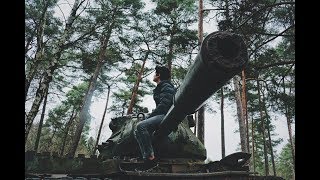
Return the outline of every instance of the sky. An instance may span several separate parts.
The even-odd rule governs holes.
[[[215,113],[205,113],[205,145],[207,152],[207,158],[213,161],[221,159],[221,137],[220,133],[221,129],[220,124],[220,108],[218,103],[208,102],[211,107],[217,112]],[[239,151],[240,147],[240,136],[238,132],[234,132],[238,129],[239,125],[236,116],[236,109],[235,104],[229,103],[226,102],[225,109],[225,143],[226,149],[225,153],[228,155]],[[91,104],[90,113],[93,118],[90,125],[91,129],[90,134],[91,136],[96,137],[99,129],[105,106],[107,95],[107,91],[104,91],[105,95],[100,95],[99,98],[93,96],[93,103]],[[282,138],[284,141],[273,149],[279,153],[282,147],[287,143],[289,138],[287,125],[285,117],[279,116],[280,117],[275,117],[273,123],[276,128],[274,133],[279,134],[273,138]],[[111,113],[107,113],[105,119],[104,124],[100,138],[99,144],[107,140],[111,135],[111,131],[108,126],[109,123],[112,117]],[[68,5],[67,0],[59,0],[60,8],[56,8],[56,16],[62,16],[61,10],[66,17],[70,10],[70,6]],[[209,22],[204,21],[204,28],[203,26],[204,33],[210,33],[218,30],[216,24],[213,20]],[[153,100],[152,96],[146,96],[142,104],[143,105],[148,108],[150,113],[155,107],[155,104]],[[147,0],[146,1],[146,8],[149,9],[155,6]],[[295,134],[295,127],[293,123],[292,128],[293,134]],[[72,7],[74,0],[68,0]],[[110,98],[108,107],[110,107],[112,101]],[[152,81],[152,73],[148,78]],[[110,96],[112,95],[113,90],[112,88]],[[204,9],[205,8],[210,8],[205,5]]]

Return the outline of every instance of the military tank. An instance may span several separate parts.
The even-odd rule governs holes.
[[[43,174],[62,174],[66,176],[62,177],[54,177],[58,178],[113,179],[283,179],[279,177],[269,176],[258,176],[249,171],[248,162],[251,155],[243,152],[236,152],[227,156],[219,161],[210,162],[206,163],[206,150],[203,144],[194,134],[189,127],[194,127],[194,121],[191,115],[195,112],[204,104],[206,100],[216,92],[234,76],[242,71],[248,61],[247,48],[241,36],[234,33],[222,31],[218,31],[208,35],[202,42],[200,50],[193,63],[189,68],[183,81],[176,93],[173,100],[173,104],[165,116],[160,125],[158,130],[153,133],[153,144],[156,156],[159,157],[158,166],[147,171],[136,171],[137,167],[141,166],[143,162],[140,156],[139,147],[134,137],[133,132],[135,127],[139,121],[143,121],[148,114],[140,113],[117,117],[112,118],[109,127],[113,132],[107,141],[98,146],[99,156],[91,156],[89,159],[81,155],[75,158],[56,158],[56,160],[51,156],[36,156],[30,152],[26,156],[26,163],[30,162],[26,170],[26,177],[31,178],[44,177]],[[32,164],[36,158],[37,165]],[[44,168],[49,163],[50,167]],[[43,167],[39,169],[33,167]]]

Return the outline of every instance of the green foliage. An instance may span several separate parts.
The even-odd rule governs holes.
[[[25,53],[26,67],[26,75],[30,72],[36,62],[36,71],[34,79],[41,78],[41,74],[47,67],[48,63],[48,57],[51,53],[52,49],[51,47],[57,35],[61,33],[58,27],[62,25],[62,22],[60,20],[54,17],[54,12],[53,10],[57,3],[57,0],[47,1],[34,0],[32,1],[27,1],[25,4],[25,44],[26,49]],[[41,56],[38,55],[38,58],[41,58],[41,61],[35,62],[35,56],[38,49],[43,49],[39,53],[41,52],[45,55]],[[43,33],[40,31],[43,30]]]
[[[172,71],[172,76],[176,77],[174,78],[181,80],[179,81],[183,80],[187,72],[187,69],[182,67],[176,67],[178,68],[173,68]]]
[[[196,11],[195,5],[195,1],[193,0],[153,0],[153,2],[157,2],[157,6],[154,12],[157,14],[162,14],[171,15],[174,10],[178,10],[178,11],[183,9],[183,10],[191,12],[192,11]]]
[[[287,64],[289,65],[277,66],[269,70],[269,74],[268,78],[272,83],[272,87],[271,85],[269,89],[270,93],[269,99],[270,97],[271,102],[274,102],[272,106],[274,110],[282,113],[289,117],[293,120],[295,115],[295,68],[294,64]],[[294,51],[288,50],[292,48],[292,42],[285,40],[278,45],[275,50],[279,57],[279,59],[283,59],[287,61],[294,61]]]
[[[47,127],[53,127],[51,128],[56,129],[62,126],[63,123],[60,121],[63,119],[65,119],[67,114],[66,113],[69,109],[69,107],[64,105],[60,105],[62,106],[59,106],[50,111],[49,110],[48,118],[44,126]]]
[[[122,89],[121,89],[117,91],[119,92],[114,92],[112,96],[112,97],[114,100],[112,102],[112,106],[110,107],[110,111],[111,111],[117,116],[121,115],[121,116],[125,115],[127,108],[128,107],[131,95],[131,93],[130,91],[126,91]]]
[[[84,71],[85,72],[88,74],[92,74],[94,72],[95,68],[97,65],[96,57],[95,59],[92,58],[94,57],[86,52],[83,52],[82,55],[82,68]]]
[[[273,119],[269,116],[269,112],[276,112],[283,115],[284,114],[294,119],[294,45],[294,16],[294,3],[290,4],[280,5],[273,1],[233,1],[216,0],[211,2],[215,8],[227,9],[217,13],[219,28],[221,30],[229,30],[242,35],[248,47],[249,63],[246,69],[246,75],[247,105],[249,117],[254,119],[252,126],[254,126],[255,148],[255,163],[257,172],[264,175],[264,154],[262,133],[263,129],[261,121],[263,120],[265,125],[270,128],[273,148],[283,140],[281,139],[275,139],[275,135],[273,132],[275,127],[272,125]],[[277,45],[271,40],[286,29],[285,36],[278,38]],[[262,102],[263,103],[259,104],[257,84],[257,79],[259,79]],[[268,155],[269,162],[271,163],[270,155]],[[270,153],[270,147],[268,147],[268,154]],[[293,63],[285,63],[291,60]],[[263,117],[259,116],[261,112]],[[271,165],[269,169],[271,171]]]
[[[34,123],[30,130],[28,139],[26,143],[25,148],[27,150],[34,150],[35,143],[37,134],[38,126],[39,128],[39,123]]]
[[[88,90],[89,83],[87,82],[83,82],[77,86],[73,86],[73,88],[68,92],[67,92],[66,96],[67,98],[65,102],[64,100],[64,103],[72,105],[75,110],[80,111],[80,108],[82,104],[83,99],[87,90]]]
[[[277,172],[278,176],[282,177],[289,180],[289,179],[293,179],[293,172],[294,174],[293,167],[292,149],[292,148],[290,144],[291,143],[287,143],[283,148],[281,151],[279,156],[277,160]]]
[[[66,129],[70,120],[73,110],[79,113],[83,98],[86,92],[89,84],[85,82],[78,85],[79,86],[74,86],[71,90],[66,93],[66,100],[62,101],[61,104],[57,105],[56,107],[49,111],[48,116],[44,123],[41,135],[39,150],[39,152],[47,151],[54,152],[60,152],[60,149],[64,140],[65,136]],[[82,136],[79,145],[79,153],[89,154],[93,150],[89,149],[92,145],[93,139],[89,140],[89,136],[88,138],[90,127],[90,121],[87,121],[83,130]],[[72,136],[74,132],[77,122],[73,122],[67,136]],[[67,141],[66,145],[69,147],[72,139],[67,137]],[[32,142],[35,137],[35,133],[32,133],[29,141]],[[28,145],[26,149],[33,149],[33,145]],[[33,126],[31,132],[34,132],[35,128]]]
[[[110,111],[111,111],[116,115],[123,115],[126,113],[131,99],[133,88],[137,80],[138,76],[139,73],[141,69],[141,65],[137,63],[133,63],[130,69],[126,69],[124,73],[126,74],[121,78],[120,77],[121,82],[123,82],[124,87],[117,90],[117,92],[114,92],[112,96],[113,100],[112,106],[110,107]],[[147,79],[142,79],[142,81],[140,82],[136,97],[134,102],[133,111],[135,113],[141,112],[145,112],[147,108],[140,105],[142,101],[143,96],[144,96],[151,93],[149,89],[150,87]],[[151,70],[147,68],[143,70],[145,71],[143,72],[147,72]]]
[[[56,18],[53,18],[54,11],[50,11],[56,7],[57,1],[30,1],[26,2],[26,44],[33,48],[32,50],[36,48],[36,37],[35,32],[39,29],[41,16],[42,16],[45,3],[49,3],[45,29],[43,38],[45,42],[43,49],[44,53],[43,60],[39,61],[38,72],[36,76],[47,70],[48,66],[53,64],[49,60],[54,59],[51,57],[58,57],[58,65],[53,78],[55,84],[49,86],[55,91],[56,89],[62,92],[62,100],[50,112],[43,129],[43,135],[40,144],[40,151],[49,150],[58,151],[64,138],[66,123],[71,120],[72,111],[76,110],[77,114],[82,106],[83,98],[88,88],[88,83],[73,87],[72,90],[66,93],[63,91],[70,89],[75,84],[82,80],[81,77],[88,78],[95,70],[99,56],[99,50],[100,46],[99,41],[103,36],[108,41],[106,53],[101,56],[105,64],[102,70],[105,74],[101,76],[101,82],[96,85],[97,89],[101,90],[103,86],[102,83],[109,83],[105,81],[111,78],[108,72],[116,63],[123,60],[120,47],[115,37],[123,32],[123,26],[131,23],[130,18],[138,13],[143,6],[143,2],[130,0],[115,0],[113,1],[100,1],[90,4],[91,7],[84,9],[85,13],[77,14],[73,26],[68,32],[70,36],[66,38],[66,41],[58,44],[57,41],[64,40],[65,36],[61,37],[62,33],[66,26]],[[83,131],[79,146],[79,151],[84,152],[88,152],[93,148],[88,148],[90,143],[92,147],[93,138],[88,142],[88,134],[90,121],[87,121]],[[70,146],[70,137],[74,136],[76,125],[79,121],[77,116],[72,124],[68,133],[68,139],[67,146]],[[30,69],[34,59],[34,54],[27,54],[26,59],[26,67]],[[63,50],[56,55],[57,47]],[[84,7],[82,5],[77,13]]]
[[[90,128],[89,123],[86,123],[84,127],[83,132],[81,135],[80,141],[77,149],[76,154],[84,154],[88,156],[90,156],[92,154],[93,148],[95,144],[95,139],[92,137],[88,137]]]
[[[159,43],[159,47],[156,52],[159,58],[158,61],[162,64],[166,64],[171,67],[170,62],[175,63],[179,58],[184,59],[190,55],[198,43],[197,32],[188,28],[197,21],[197,9],[194,1],[190,0],[186,1],[174,0],[162,0],[153,2],[157,2],[156,10],[152,11],[154,12],[155,16],[154,22],[155,24],[152,29],[161,35]]]

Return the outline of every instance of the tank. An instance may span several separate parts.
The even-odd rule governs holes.
[[[204,39],[199,52],[195,59],[194,63],[190,66],[184,79],[177,91],[173,99],[173,104],[161,123],[159,128],[154,134],[155,155],[161,159],[168,158],[181,158],[193,160],[202,161],[206,159],[206,151],[204,146],[198,138],[193,133],[190,129],[191,125],[187,117],[192,118],[191,114],[197,111],[209,97],[222,87],[223,85],[244,68],[248,60],[246,46],[240,36],[234,33],[218,31],[210,34]],[[111,137],[104,143],[98,147],[98,149],[102,158],[123,157],[138,157],[140,153],[138,145],[134,137],[133,132],[138,122],[144,120],[145,114],[141,113],[139,114],[113,118],[110,123],[109,126],[112,131]]]
[[[112,130],[111,136],[104,142],[98,146],[99,156],[91,156],[89,159],[81,155],[75,158],[59,158],[55,160],[52,156],[36,156],[30,152],[26,156],[26,171],[29,177],[35,176],[40,173],[63,174],[71,178],[75,178],[80,177],[88,179],[92,178],[99,179],[283,179],[279,177],[269,176],[258,176],[249,171],[248,163],[251,155],[243,152],[235,152],[218,161],[210,162],[206,162],[206,150],[204,146],[189,128],[195,125],[192,114],[198,110],[205,102],[210,97],[224,85],[234,76],[242,71],[248,61],[247,48],[241,36],[230,32],[218,31],[208,35],[203,41],[200,49],[193,63],[189,68],[183,81],[176,93],[173,100],[173,104],[165,116],[160,125],[158,130],[153,134],[153,143],[155,154],[159,159],[158,166],[147,171],[142,172],[135,169],[143,164],[138,145],[133,134],[135,127],[139,121],[143,121],[147,115],[143,113],[117,117],[112,118],[108,127]],[[51,166],[44,168],[48,163]],[[40,167],[41,170],[33,167]]]
[[[136,126],[138,122],[144,120],[147,114],[140,113],[136,115],[135,114],[113,118],[111,120],[109,127],[112,131],[111,137],[105,142],[98,146],[99,154],[100,159],[108,159],[116,157],[121,158],[127,158],[125,157],[135,158],[139,159],[140,155],[139,147],[134,137],[133,132],[134,127]],[[204,146],[201,142],[193,133],[190,128],[194,123],[192,116],[190,116],[187,118],[178,125],[176,130],[168,135],[166,138],[161,139],[161,141],[155,141],[158,143],[153,143],[154,148],[156,153],[159,158],[182,158],[187,159],[198,160],[202,161],[206,159],[206,150]]]

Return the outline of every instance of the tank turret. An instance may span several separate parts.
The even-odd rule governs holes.
[[[192,116],[184,119],[178,126],[175,131],[171,133],[165,138],[153,144],[155,150],[157,155],[162,158],[181,158],[198,160],[202,160],[202,161],[206,159],[206,150],[204,146],[198,138],[194,134],[189,127],[192,126]],[[139,121],[144,120],[145,115],[141,113],[137,115],[132,114],[132,115],[117,117],[112,119],[108,127],[113,131],[111,137],[105,142],[98,146],[98,148],[100,155],[103,159],[107,159],[116,157],[120,158],[133,157],[139,157],[140,153],[138,145],[134,137],[133,133],[133,129]]]

